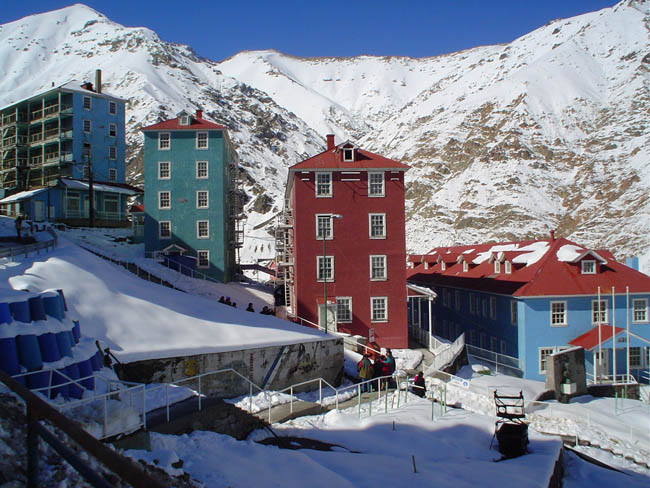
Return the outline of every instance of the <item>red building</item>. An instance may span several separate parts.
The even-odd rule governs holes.
[[[409,166],[357,148],[351,141],[335,146],[334,135],[327,135],[327,150],[289,168],[284,212],[278,227],[276,246],[278,253],[279,276],[284,284],[288,316],[300,319],[305,319],[328,329],[363,336],[383,347],[404,348],[408,346],[407,316],[404,193],[404,175]]]

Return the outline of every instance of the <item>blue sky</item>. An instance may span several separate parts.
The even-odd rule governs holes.
[[[609,0],[441,0],[389,2],[384,0],[278,1],[227,1],[203,0],[188,2],[165,0],[86,0],[86,4],[118,23],[128,26],[144,26],[156,31],[163,40],[191,45],[200,55],[218,61],[244,50],[272,49],[298,56],[404,55],[415,57],[432,56],[482,45],[508,42],[555,19],[569,17],[612,6],[617,2]],[[5,1],[0,13],[0,23],[10,22],[28,15],[65,7],[72,3],[59,0]]]

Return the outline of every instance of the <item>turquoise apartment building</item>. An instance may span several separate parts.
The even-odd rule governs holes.
[[[202,111],[198,110],[194,116],[184,110],[175,118],[143,128],[144,138],[145,195],[144,202],[144,234],[145,252],[154,254],[182,264],[182,270],[194,269],[216,280],[227,282],[233,280],[239,258],[239,250],[243,244],[242,215],[242,194],[238,186],[238,157],[229,138],[225,127],[203,119]]]

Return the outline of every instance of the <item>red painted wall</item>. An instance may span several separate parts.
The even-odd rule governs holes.
[[[404,171],[385,170],[385,197],[368,197],[368,173],[362,170],[356,175],[332,171],[333,196],[329,198],[315,198],[315,171],[298,170],[290,174],[293,179],[292,205],[294,220],[294,286],[297,315],[318,324],[318,299],[322,304],[323,292],[323,283],[317,281],[317,257],[322,255],[323,241],[316,238],[316,214],[325,213],[341,214],[343,219],[333,219],[333,239],[326,242],[326,254],[334,257],[334,282],[327,282],[327,299],[339,296],[352,296],[353,323],[338,323],[338,330],[368,337],[370,327],[374,327],[376,343],[383,347],[408,348],[406,289],[405,221],[404,210]],[[388,296],[388,322],[371,323],[370,296]],[[386,239],[369,239],[369,217],[369,213],[386,213]],[[386,255],[387,281],[370,281],[370,255],[374,254]],[[361,181],[340,181],[358,177]],[[360,171],[354,167],[348,171]]]

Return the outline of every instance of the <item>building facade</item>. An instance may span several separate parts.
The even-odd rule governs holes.
[[[547,356],[567,347],[580,346],[585,348],[586,367],[590,377],[619,377],[628,373],[639,379],[650,367],[650,328],[648,304],[650,297],[650,277],[617,261],[609,251],[588,249],[565,239],[556,239],[553,235],[548,241],[531,241],[437,248],[424,255],[409,256],[408,282],[433,289],[439,295],[432,308],[420,307],[417,302],[410,303],[409,318],[412,326],[430,330],[432,334],[452,341],[464,332],[466,342],[484,357],[499,357],[502,365],[517,365],[526,378],[541,380],[545,378]]]
[[[243,244],[242,213],[243,204],[238,175],[238,157],[229,138],[225,127],[203,119],[201,110],[192,115],[184,111],[175,118],[144,128],[145,189],[144,210],[144,239],[146,252],[163,254],[224,283],[233,279],[239,259],[239,250]]]
[[[34,220],[66,220],[87,219],[90,208],[88,185],[74,183],[92,180],[98,184],[94,192],[94,212],[98,220],[121,221],[126,220],[126,197],[134,194],[137,190],[125,184],[125,101],[103,92],[101,86],[101,72],[97,70],[95,84],[87,83],[69,82],[0,109],[0,122],[2,159],[0,169],[0,188],[3,193],[0,206],[5,214],[13,215],[21,213]]]
[[[323,328],[363,336],[382,347],[404,348],[408,343],[406,304],[404,175],[409,166],[360,149],[349,141],[335,146],[333,134],[327,137],[327,150],[289,168],[284,212],[277,227],[276,242],[278,272],[289,316],[317,323]]]

